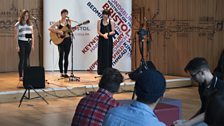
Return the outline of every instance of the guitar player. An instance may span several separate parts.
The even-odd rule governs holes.
[[[61,9],[61,19],[50,26],[48,30],[52,32],[57,34],[58,35],[63,37],[64,38],[62,42],[59,44],[58,45],[59,57],[59,61],[58,63],[61,75],[61,77],[67,78],[69,77],[67,73],[68,65],[68,57],[70,52],[70,48],[72,43],[71,36],[70,36],[74,30],[78,28],[78,25],[75,29],[71,29],[71,20],[69,20],[67,14],[68,16],[68,11],[67,9],[63,9],[62,11]],[[59,29],[65,28],[66,26],[67,30],[68,28],[70,32],[65,32]],[[64,63],[63,65],[63,61],[64,59]],[[63,68],[64,66],[64,70]]]

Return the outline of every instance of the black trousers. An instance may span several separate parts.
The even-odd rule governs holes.
[[[109,37],[109,39],[105,39],[100,36],[99,38],[98,47],[98,57],[97,61],[98,61],[97,73],[100,75],[102,75],[104,70],[107,68],[112,68],[112,63],[113,47],[113,42],[112,37]]]
[[[67,73],[68,65],[68,58],[70,50],[71,44],[72,42],[70,37],[68,37],[64,39],[62,43],[58,45],[59,57],[59,63],[58,63],[59,65],[60,73],[63,73],[63,65],[64,67],[64,73]],[[64,61],[64,66],[63,63],[63,59]]]
[[[29,66],[29,58],[31,50],[31,46],[32,44],[31,42],[18,40],[18,44],[20,49],[18,53],[19,55],[19,66],[18,64],[19,77],[23,77],[23,74],[24,70],[27,66],[28,64]]]

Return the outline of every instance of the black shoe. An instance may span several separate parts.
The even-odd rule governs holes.
[[[99,71],[97,71],[98,76],[99,75],[103,75],[103,72]]]
[[[64,74],[63,76],[64,78],[68,78],[70,77],[66,74]]]

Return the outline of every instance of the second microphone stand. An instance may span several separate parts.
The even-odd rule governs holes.
[[[74,76],[73,71],[73,44],[74,36],[72,31],[71,34],[72,35],[70,35],[72,43],[71,45],[72,47],[71,62],[71,75],[69,77],[69,81],[80,81],[80,77]]]
[[[140,64],[138,68],[139,68],[138,74],[140,74],[144,71],[148,69],[149,69],[149,68],[144,58],[144,47],[145,39],[144,41],[146,35],[148,39],[148,34],[145,33],[149,32],[145,29],[142,29],[142,28],[137,32],[138,36],[139,48],[141,57]],[[132,100],[134,100],[136,91],[135,92],[135,88],[132,95]]]

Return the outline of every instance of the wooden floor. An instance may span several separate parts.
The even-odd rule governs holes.
[[[81,77],[80,82],[74,81],[69,81],[69,79],[65,79],[61,78],[59,72],[45,72],[46,86],[43,90],[37,90],[38,92],[46,98],[51,98],[68,96],[80,96],[90,91],[94,91],[97,90],[100,77],[97,75],[95,71],[90,72],[88,71],[74,71],[74,75]],[[17,88],[18,85],[21,86],[24,84],[20,81],[19,82],[18,73],[16,72],[13,72],[9,73],[0,73],[0,103],[11,102],[15,102],[20,100],[25,90],[22,88]],[[174,76],[165,76],[167,84],[167,88],[180,87],[188,86],[192,84],[190,78]],[[125,79],[125,80],[121,85],[119,92],[122,92],[133,91],[135,83],[135,82],[129,79],[128,80],[128,75],[124,73],[122,73]],[[35,96],[37,94],[31,90],[31,96]]]
[[[49,105],[48,105],[41,100],[31,100],[23,102],[22,106],[18,109],[18,102],[6,103],[0,103],[0,125],[3,126],[69,126],[71,122],[76,106],[81,98],[82,97],[73,97],[71,98],[48,99]],[[182,100],[183,112],[183,118],[187,119],[193,115],[197,110],[198,109],[200,104],[199,99],[199,97],[197,93],[197,87],[189,87],[185,88],[167,89],[165,93],[165,97],[171,98],[180,99]],[[126,93],[116,94],[115,97],[117,99],[131,99],[132,93],[133,92],[128,92],[130,93]]]
[[[74,75],[80,77],[80,82],[74,81],[69,81],[69,79],[66,79],[60,78],[60,76],[59,72],[46,72],[45,75],[46,82],[46,87],[49,88],[67,87],[79,87],[91,85],[97,86],[100,78],[95,71],[90,72],[88,71],[76,71],[75,70]],[[8,72],[6,73],[0,73],[0,92],[6,91],[10,91],[23,90],[18,88],[17,87],[18,83],[20,86],[22,83],[23,82],[19,81],[18,73],[16,72]],[[185,77],[171,76],[165,76],[165,77],[168,82],[172,82],[180,80],[181,82],[182,83],[177,83],[177,87],[187,84],[182,82],[186,80],[189,84],[189,80],[191,79]],[[125,81],[124,83],[134,83],[134,81],[131,81],[126,73],[122,73],[124,77]]]
[[[60,73],[58,72],[45,72],[45,78],[47,82],[46,85],[47,88],[66,86],[70,87],[70,86],[74,87],[78,87],[86,85],[95,84],[97,84],[100,78],[96,73],[97,72],[79,71],[74,73],[75,76],[79,76],[81,78],[80,82],[74,81],[69,81],[68,79],[64,79],[60,77]],[[10,72],[6,73],[0,73],[0,92],[3,91],[8,91],[23,90],[18,88],[17,89],[17,85],[22,83],[23,82],[19,81],[18,73],[16,72]]]
[[[67,79],[61,79],[58,72],[45,72],[46,86],[45,91],[49,91],[48,93],[54,94],[58,96],[62,96],[65,98],[58,98],[47,94],[41,91],[43,95],[47,100],[51,104],[47,105],[46,103],[39,99],[24,101],[21,107],[18,108],[19,101],[25,89],[17,88],[18,83],[18,73],[14,72],[8,73],[0,73],[0,125],[3,126],[41,126],[69,126],[72,118],[75,111],[76,106],[82,97],[75,97],[78,93],[83,94],[87,91],[87,86],[91,91],[96,90],[100,78],[95,72],[81,71],[78,72],[76,71],[73,73],[77,76],[81,77],[81,82],[71,81]],[[183,103],[183,118],[189,118],[198,109],[199,103],[197,92],[197,89],[194,87],[190,87],[186,88],[166,89],[166,97],[171,98],[181,99]],[[123,73],[125,80],[124,84],[120,87],[121,93],[115,95],[115,99],[131,99],[133,90],[134,82],[129,79],[127,74]],[[185,77],[165,76],[167,83],[167,87],[180,87],[192,84],[191,83],[190,79]],[[126,85],[132,85],[129,87]],[[64,91],[62,94],[62,90]]]

